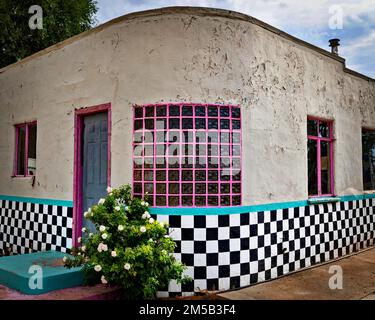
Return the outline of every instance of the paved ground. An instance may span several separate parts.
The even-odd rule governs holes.
[[[107,300],[116,299],[117,295],[117,290],[109,288],[103,285],[89,286],[71,288],[53,291],[51,292],[39,295],[26,295],[19,292],[0,285],[0,300]]]
[[[331,300],[342,299],[347,300],[352,299],[357,300],[361,299],[368,300],[375,300],[375,248],[371,249],[334,262],[302,271],[271,281],[238,290],[217,295],[219,299],[260,300],[277,300],[281,299],[292,300],[300,300],[304,299],[317,300]],[[342,267],[343,273],[343,290],[331,290],[328,285],[331,275],[328,271],[331,265],[338,265]]]

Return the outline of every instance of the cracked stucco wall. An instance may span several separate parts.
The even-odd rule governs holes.
[[[74,109],[108,102],[112,102],[112,186],[131,182],[131,161],[132,105],[165,102],[227,103],[240,105],[242,109],[243,157],[243,205],[250,204],[307,199],[307,170],[306,119],[308,114],[334,120],[335,144],[334,154],[335,168],[335,190],[337,194],[362,193],[361,126],[375,128],[375,84],[345,72],[342,63],[249,22],[222,17],[177,13],[165,15],[149,16],[116,23],[62,47],[9,68],[0,74],[0,194],[73,200]],[[11,178],[14,152],[14,124],[31,120],[38,120],[37,163],[36,184],[32,187],[30,178]]]

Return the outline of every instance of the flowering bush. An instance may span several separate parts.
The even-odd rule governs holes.
[[[82,246],[72,249],[73,258],[64,257],[64,263],[67,268],[82,266],[85,274],[86,283],[95,283],[100,282],[118,286],[122,288],[126,297],[131,299],[154,298],[157,291],[167,287],[171,279],[175,279],[178,283],[190,281],[188,277],[182,275],[186,267],[181,263],[176,261],[173,255],[175,243],[168,235],[168,226],[153,219],[150,214],[147,198],[143,199],[133,198],[131,194],[131,187],[128,185],[115,189],[108,188],[108,196],[84,213],[84,217],[94,223],[97,231],[91,234],[84,227],[82,231],[83,236],[79,241]]]

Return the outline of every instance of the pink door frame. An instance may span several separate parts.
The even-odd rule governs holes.
[[[82,210],[82,167],[81,167],[83,122],[84,117],[98,113],[107,113],[108,118],[108,165],[107,183],[110,187],[111,173],[111,103],[103,104],[75,110],[74,127],[74,160],[73,195],[73,245],[78,246],[78,238],[82,236],[82,225],[83,221]]]

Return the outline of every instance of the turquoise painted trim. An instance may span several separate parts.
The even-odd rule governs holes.
[[[183,208],[159,208],[155,207],[150,209],[152,214],[165,215],[218,215],[239,214],[253,212],[267,211],[285,209],[306,206],[308,206],[311,199],[306,200],[297,201],[289,202],[282,202],[247,206],[225,207],[220,207],[216,208],[212,207],[208,208],[193,208],[189,207]],[[334,198],[335,202],[344,202],[358,200],[370,199],[375,198],[375,193],[373,194],[351,195],[341,196]],[[316,198],[316,201],[319,201],[319,198]],[[328,202],[333,202],[331,201],[325,201]]]
[[[266,204],[247,206],[226,207],[222,207],[214,208],[216,207],[204,208],[150,208],[151,214],[168,215],[219,215],[238,214],[251,212],[266,211],[304,206],[308,205],[307,200],[301,201],[287,202]]]
[[[375,193],[371,193],[371,194],[352,195],[348,195],[340,196],[342,202],[358,200],[372,199],[375,198]]]
[[[339,197],[321,197],[323,198],[317,197],[319,198],[312,198],[308,199],[308,203],[310,204],[314,204],[331,203],[340,202],[341,198]]]
[[[64,200],[48,199],[35,198],[27,197],[23,197],[4,195],[0,195],[0,200],[7,200],[11,201],[24,202],[36,204],[52,205],[68,207],[73,207],[73,201]]]

